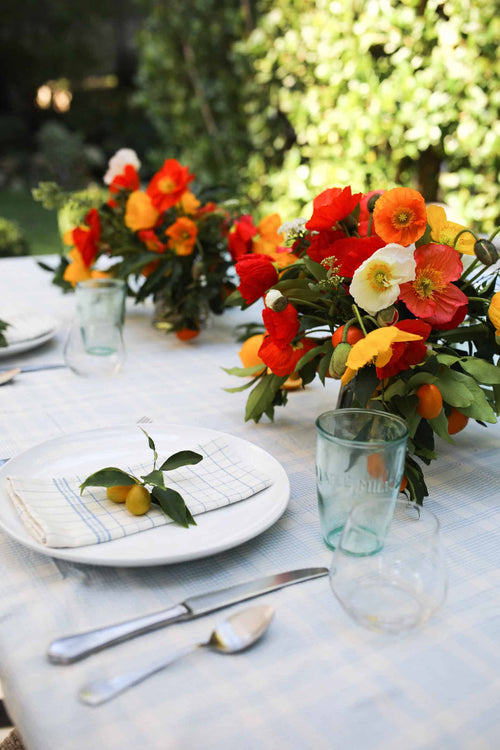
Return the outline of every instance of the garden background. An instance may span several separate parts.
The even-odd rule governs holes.
[[[146,181],[167,158],[178,158],[206,185],[214,186],[227,197],[235,197],[258,219],[273,210],[285,221],[307,213],[313,197],[327,187],[351,185],[355,192],[406,185],[421,190],[426,200],[446,203],[454,216],[486,234],[500,219],[500,119],[499,58],[500,17],[486,0],[223,0],[52,0],[2,0],[0,30],[0,255],[62,251],[56,216],[35,203],[30,192],[42,180],[53,180],[70,190],[101,184],[109,157],[122,146],[135,149],[143,163],[142,176]]]

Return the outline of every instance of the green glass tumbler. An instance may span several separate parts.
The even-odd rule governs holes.
[[[65,352],[65,361],[74,372],[81,375],[102,375],[117,374],[125,359],[125,349],[123,339],[123,331],[125,316],[126,283],[122,280],[114,279],[91,279],[77,283],[75,290],[76,302],[76,315],[66,343]]]
[[[408,429],[404,420],[393,414],[370,409],[347,408],[333,410],[322,414],[316,419],[317,437],[316,468],[316,480],[319,512],[322,534],[325,544],[331,549],[335,549],[350,512],[358,503],[375,498],[385,500],[376,507],[384,508],[380,518],[381,534],[383,539],[383,527],[389,525],[403,475]],[[371,550],[359,549],[360,555],[376,551],[375,547]]]

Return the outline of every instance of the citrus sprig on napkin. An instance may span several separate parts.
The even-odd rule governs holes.
[[[132,511],[138,516],[148,511],[151,501],[160,507],[163,512],[175,522],[186,528],[196,523],[181,494],[171,488],[166,487],[163,472],[170,471],[188,465],[194,465],[200,462],[204,457],[200,454],[190,450],[183,450],[172,454],[157,468],[158,455],[154,441],[144,429],[140,428],[147,438],[149,447],[153,452],[153,468],[149,473],[139,478],[130,473],[115,467],[106,467],[88,476],[80,486],[80,494],[88,487],[105,487],[109,489],[118,487],[143,488],[141,492],[143,498],[150,494],[150,502],[146,504],[140,512]],[[150,492],[146,486],[152,487]]]
[[[2,320],[0,320],[0,347],[6,347],[8,344],[7,340],[4,334],[5,329],[9,327],[9,323]]]

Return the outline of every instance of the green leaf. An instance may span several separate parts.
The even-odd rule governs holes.
[[[327,278],[327,269],[321,264],[314,261],[306,255],[303,259],[304,266],[313,276],[317,280],[323,280]]]
[[[439,363],[449,367],[457,362],[461,359],[457,356],[451,355],[444,353],[437,353],[437,359]]]
[[[454,370],[446,369],[438,375],[434,381],[438,388],[445,402],[460,409],[471,405],[473,401],[473,397],[472,390],[478,387],[473,378],[469,376]]]
[[[157,469],[154,469],[146,475],[142,475],[141,478],[146,484],[154,485],[158,485],[164,488],[164,480],[163,475],[161,471]]]
[[[497,418],[494,410],[488,401],[482,389],[476,386],[477,390],[474,390],[474,402],[469,406],[461,408],[460,410],[464,415],[479,421],[487,422],[493,424],[497,422]]]
[[[329,370],[330,361],[333,353],[333,346],[330,339],[323,345],[323,354],[320,359],[317,370],[318,376],[323,385],[325,385],[326,376]]]
[[[355,399],[359,402],[363,409],[366,407],[376,388],[380,381],[377,377],[375,367],[370,366],[361,368],[353,381]]]
[[[252,419],[257,423],[263,414],[273,415],[274,398],[279,390],[286,380],[287,376],[280,377],[273,374],[267,374],[259,382],[249,395],[246,406],[245,415],[245,421]]]
[[[407,382],[408,390],[415,390],[419,388],[422,384],[435,383],[435,375],[428,372],[423,371],[419,371],[410,377]]]
[[[142,427],[140,428],[147,438],[148,440],[148,444],[150,449],[154,451],[156,450],[154,441],[153,440],[143,428]]]
[[[234,375],[240,377],[244,377],[256,374],[262,372],[266,365],[258,364],[250,367],[238,367],[226,368],[222,367],[221,369],[230,375]]]
[[[428,496],[428,491],[426,486],[422,469],[416,461],[407,454],[405,461],[405,467],[404,472],[408,480],[407,489],[410,495],[410,499],[422,506],[424,497]]]
[[[138,481],[134,476],[120,469],[113,467],[107,467],[96,472],[88,476],[80,486],[80,492],[81,494],[86,487],[109,487],[118,485],[125,486],[131,486],[137,483]]]
[[[474,357],[469,357],[460,359],[460,366],[470,375],[475,378],[478,382],[491,385],[500,383],[500,367],[492,364],[482,359]]]
[[[448,421],[445,414],[444,410],[441,410],[440,414],[436,418],[427,420],[435,433],[440,437],[449,443],[454,444],[454,442],[450,435],[448,431]]]
[[[396,381],[383,390],[383,396],[385,401],[388,401],[395,396],[402,396],[406,393],[408,385],[401,379],[397,379]]]
[[[171,455],[170,457],[166,459],[160,467],[160,471],[168,471],[176,469],[186,465],[194,465],[203,460],[203,456],[196,452],[189,450],[183,450]]]
[[[163,488],[155,486],[152,491],[152,497],[160,506],[164,513],[177,523],[187,529],[191,525],[197,525],[192,515],[180,494],[176,491],[170,488]]]

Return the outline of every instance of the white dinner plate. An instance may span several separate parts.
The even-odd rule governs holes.
[[[171,564],[209,556],[237,546],[257,536],[277,521],[286,509],[290,493],[289,480],[282,466],[267,452],[246,440],[210,429],[179,425],[147,426],[147,431],[155,441],[160,460],[179,450],[189,449],[216,437],[224,436],[228,444],[244,461],[272,479],[272,484],[252,497],[222,508],[196,516],[196,525],[186,529],[172,523],[108,542],[75,548],[51,548],[36,542],[23,525],[7,493],[6,476],[29,477],[49,477],[73,474],[89,474],[106,466],[120,466],[152,459],[152,453],[143,434],[136,424],[70,434],[49,440],[18,455],[0,468],[0,527],[10,536],[24,545],[45,555],[80,563],[122,567]]]
[[[55,336],[58,330],[57,328],[53,328],[40,335],[32,338],[13,343],[4,347],[0,347],[0,358],[8,357],[28,351],[42,345]]]

